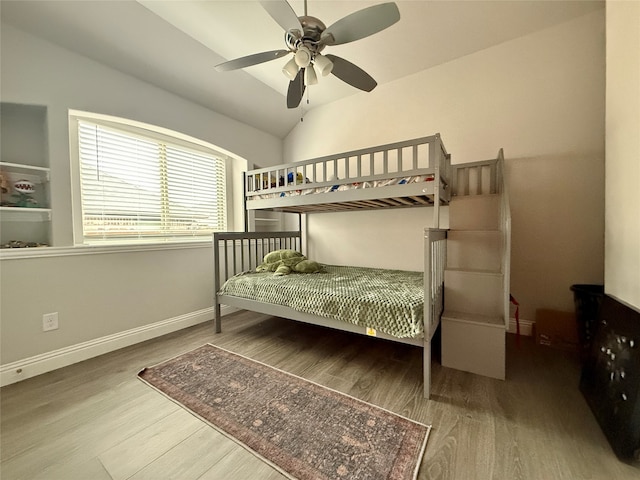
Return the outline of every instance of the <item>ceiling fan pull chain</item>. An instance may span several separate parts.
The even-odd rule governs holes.
[[[304,120],[304,110],[301,103],[300,104],[299,106],[300,110],[300,122],[302,123]],[[311,104],[310,103],[309,96],[309,89],[307,89],[306,92],[307,99],[306,100],[307,105]]]

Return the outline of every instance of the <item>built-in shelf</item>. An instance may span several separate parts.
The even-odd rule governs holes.
[[[31,210],[39,210],[48,209],[48,187],[50,168],[44,167],[0,161],[0,170],[3,174],[8,191],[2,195],[3,207],[16,208],[27,208]],[[25,180],[34,184],[35,192],[30,196],[37,204],[32,207],[20,207],[8,204],[15,202],[13,187],[14,183],[19,180]]]
[[[47,106],[0,102],[0,126],[1,130],[0,169],[2,173],[2,189],[0,212],[0,244],[4,245],[10,242],[19,242],[51,245],[51,225],[52,211],[50,207],[50,177],[48,141]],[[27,181],[34,185],[34,192],[22,193],[15,189],[18,181]]]
[[[1,221],[27,221],[25,222],[34,221],[47,221],[51,219],[51,209],[47,208],[39,208],[4,206],[0,207]]]
[[[280,222],[280,219],[272,218],[266,218],[256,217],[255,220],[256,222],[265,223],[276,223]]]
[[[24,173],[42,172],[44,174],[48,177],[48,172],[49,174],[50,169],[46,167],[32,166],[33,165],[22,164],[7,162],[0,161],[0,167],[4,167],[10,170],[16,171]]]

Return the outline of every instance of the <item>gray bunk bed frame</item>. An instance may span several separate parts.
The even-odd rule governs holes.
[[[220,334],[222,324],[221,305],[299,321],[359,334],[372,335],[366,327],[297,311],[289,307],[218,293],[223,283],[236,274],[255,269],[267,252],[277,249],[288,248],[304,252],[303,222],[301,217],[298,230],[282,232],[249,232],[247,221],[249,210],[267,210],[301,214],[386,208],[433,207],[433,227],[424,230],[424,334],[417,338],[399,338],[377,331],[377,338],[423,347],[424,398],[430,398],[431,372],[431,341],[440,321],[443,310],[444,272],[446,257],[446,231],[440,228],[440,206],[448,204],[451,196],[451,162],[439,134],[430,136],[289,164],[252,170],[245,174],[245,232],[219,232],[214,234],[214,281],[215,331]],[[428,176],[430,181],[387,185],[385,180]],[[380,181],[386,185],[367,188],[349,188],[342,190],[334,187]],[[293,195],[289,193],[306,188],[314,188],[313,193]],[[294,179],[300,176],[311,183],[300,183]],[[284,180],[273,185],[273,178]]]

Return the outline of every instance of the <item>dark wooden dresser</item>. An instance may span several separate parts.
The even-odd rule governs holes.
[[[640,312],[605,294],[598,316],[598,326],[589,356],[584,362],[580,384],[580,388],[582,392],[617,456],[623,460],[640,461]]]

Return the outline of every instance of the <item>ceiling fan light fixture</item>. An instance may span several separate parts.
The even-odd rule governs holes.
[[[309,49],[305,46],[301,46],[296,52],[294,58],[297,65],[301,68],[306,68],[310,64],[311,60],[311,53]]]
[[[284,66],[282,71],[285,76],[290,80],[294,80],[298,72],[299,68],[297,63],[296,62],[295,58],[291,58]]]
[[[316,54],[314,61],[314,65],[318,68],[321,75],[326,76],[330,74],[333,68],[333,62],[326,57],[320,54]]]
[[[309,66],[305,68],[305,85],[309,86],[317,84],[318,82],[317,76],[314,68],[313,65],[309,65]]]

